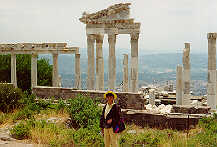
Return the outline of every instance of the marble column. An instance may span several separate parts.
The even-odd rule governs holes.
[[[75,88],[77,89],[81,89],[81,80],[80,65],[80,54],[75,54]]]
[[[184,81],[184,94],[190,94],[190,43],[185,43],[185,49],[183,51],[183,68],[184,68],[183,72],[184,76],[183,74],[184,77],[183,79]]]
[[[87,49],[88,61],[88,65],[87,80],[87,89],[89,90],[93,90],[95,87],[95,65],[94,50],[95,39],[95,35],[89,34],[87,36]]]
[[[178,65],[176,71],[176,104],[178,105],[182,105],[183,103],[183,67],[180,65]]]
[[[139,34],[137,33],[132,33],[131,36],[131,92],[138,92],[138,42]]]
[[[124,54],[123,67],[123,92],[128,92],[128,54]]]
[[[116,35],[114,34],[110,34],[108,35],[109,49],[109,53],[108,64],[109,68],[108,79],[108,85],[110,90],[115,90],[116,80],[116,62],[115,49],[116,39]]]
[[[35,54],[32,54],[31,63],[31,86],[32,88],[36,86],[37,86],[37,56],[39,55]]]
[[[52,81],[52,86],[54,87],[58,87],[59,84],[58,83],[59,79],[58,81],[59,77],[58,70],[58,54],[53,54],[53,66]]]
[[[96,90],[104,90],[104,66],[103,51],[102,47],[104,35],[99,35],[99,33],[96,37]]]
[[[190,93],[190,43],[185,43],[185,47],[183,51],[183,78],[184,86],[183,84],[184,88],[183,86],[184,93],[183,104],[185,105],[189,105],[190,103],[190,95],[189,97]]]
[[[216,41],[217,33],[208,33],[207,37],[208,39],[208,79],[207,92],[207,96],[208,104],[211,108],[212,109],[216,109],[217,102],[216,93]]]
[[[14,87],[17,87],[17,82],[16,69],[16,54],[12,53],[11,54],[11,83],[13,83]]]

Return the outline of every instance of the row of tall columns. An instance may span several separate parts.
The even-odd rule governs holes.
[[[183,90],[183,67],[181,65],[177,65],[176,72],[176,104],[179,105],[183,105],[183,93],[184,95]]]
[[[15,86],[13,87],[17,87],[17,82],[16,69],[16,54],[12,53],[11,56],[11,83]]]
[[[183,51],[183,83],[184,81],[183,86],[184,86],[183,89],[184,94],[183,97],[183,105],[189,105],[190,103],[190,95],[189,97],[190,93],[190,43],[185,43],[185,47]]]
[[[131,92],[137,92],[138,90],[138,41],[139,35],[138,33],[135,33],[131,34]]]
[[[58,70],[58,54],[53,54],[53,64],[52,81],[52,86],[55,87],[60,87],[61,77],[59,77]],[[37,86],[37,54],[32,54],[31,61],[31,86],[32,88],[36,86]],[[80,64],[80,54],[76,53],[78,54],[75,54],[75,88],[80,89],[81,89],[81,81]],[[12,53],[11,56],[11,84],[12,82],[14,86],[17,87],[17,83],[16,68],[16,54]]]
[[[103,52],[102,48],[104,35],[100,34],[87,34],[87,44],[88,64],[87,89],[92,90],[94,89],[99,90],[104,90],[104,67]],[[133,92],[137,92],[138,90],[138,43],[139,33],[132,33],[131,36],[131,84],[130,91]],[[109,65],[108,80],[109,89],[113,90],[115,89],[116,77],[116,61],[115,50],[116,38],[116,34],[108,34],[109,52],[108,67]],[[94,50],[95,42],[96,44],[96,88],[95,85],[95,67]],[[128,91],[128,79],[126,81],[126,77],[128,78],[128,73],[125,73],[124,77],[126,87],[125,85],[124,91]],[[124,57],[127,59],[128,60],[128,57]],[[125,69],[128,71],[128,68]],[[128,61],[127,62],[128,65]]]
[[[216,109],[217,102],[216,91],[217,87],[216,86],[216,43],[217,33],[208,33],[207,37],[208,39],[208,77],[207,94],[208,104],[211,108],[212,109]]]

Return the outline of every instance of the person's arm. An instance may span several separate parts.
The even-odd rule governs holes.
[[[105,107],[104,106],[101,117],[100,118],[100,126],[102,134],[104,135],[104,130],[105,126],[104,126],[105,124],[105,120],[104,115],[105,111]]]
[[[105,107],[104,106],[100,119],[100,128],[104,128],[105,126],[104,127],[105,123],[104,125],[105,120],[104,115],[105,111]]]
[[[113,124],[116,125],[120,119],[120,109],[116,103],[116,105],[114,111],[113,120]]]

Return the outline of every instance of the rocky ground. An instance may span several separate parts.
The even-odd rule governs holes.
[[[0,147],[44,147],[44,145],[29,144],[29,143],[22,142],[11,137],[10,134],[9,129],[12,127],[10,126],[4,126],[0,128]]]

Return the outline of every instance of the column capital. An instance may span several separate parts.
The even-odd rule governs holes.
[[[110,33],[108,34],[108,38],[116,38],[116,35],[118,34]]]
[[[75,56],[76,58],[80,58],[80,54],[78,53],[76,53]]]
[[[217,38],[217,33],[208,33],[207,36],[207,38],[212,40]]]
[[[108,40],[109,44],[115,42],[116,42],[116,34],[108,34]]]
[[[139,33],[132,33],[130,34],[131,38],[131,42],[133,40],[138,40],[139,38]]]
[[[97,34],[96,37],[96,43],[103,43],[104,35],[105,34],[101,35],[103,34]]]
[[[58,53],[52,53],[53,56],[58,56]]]
[[[123,64],[126,65],[124,64],[128,64],[128,54],[123,54],[124,56]]]
[[[190,50],[190,43],[183,43],[185,44],[185,48],[189,48]]]
[[[96,39],[96,35],[94,34],[87,34],[87,41],[90,42],[94,42]]]
[[[37,57],[39,55],[36,53],[32,53],[32,57]]]

